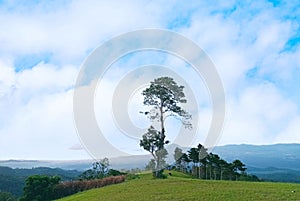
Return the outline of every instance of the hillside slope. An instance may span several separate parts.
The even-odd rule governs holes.
[[[59,200],[60,201],[79,201],[83,200],[88,201],[129,201],[139,201],[160,200],[167,201],[212,200],[296,200],[300,198],[300,185],[296,184],[261,182],[247,182],[225,181],[207,181],[189,178],[184,178],[173,172],[173,176],[171,176],[167,179],[153,179],[150,174],[146,175],[141,175],[140,179],[131,180],[124,183],[91,190],[73,195]]]

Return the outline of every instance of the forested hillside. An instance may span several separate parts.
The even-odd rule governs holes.
[[[56,176],[60,176],[64,182],[65,181],[77,179],[81,172],[80,172],[76,170],[65,170],[57,168],[53,168],[41,167],[29,169],[17,169],[19,168],[13,169],[8,167],[4,167],[0,166],[0,191],[7,192],[9,192],[16,196],[20,196],[22,193],[25,180],[28,176],[33,175],[39,175]]]

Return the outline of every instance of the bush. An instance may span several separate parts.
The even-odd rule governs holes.
[[[110,176],[114,176],[125,175],[127,174],[114,169],[109,169],[108,174],[106,175]]]
[[[54,198],[56,199],[71,195],[76,193],[79,192],[95,188],[98,188],[109,185],[114,184],[120,183],[125,181],[125,176],[111,176],[113,177],[108,177],[103,179],[74,181],[64,182],[61,183],[56,185],[54,188],[54,194],[55,194]]]
[[[138,178],[140,178],[139,175],[130,173],[129,172],[126,176],[126,180],[140,179]]]

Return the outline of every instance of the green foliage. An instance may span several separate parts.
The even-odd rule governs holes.
[[[236,172],[241,171],[239,172],[243,172],[242,173],[246,171],[247,168],[245,168],[245,164],[244,164],[239,160],[235,160],[232,162],[233,168],[233,170]]]
[[[192,170],[192,174],[193,176],[197,176],[197,172],[198,172],[197,170],[196,163],[199,163],[199,150],[196,148],[192,148],[188,151],[188,155],[189,159],[193,162]]]
[[[108,173],[106,174],[109,176],[114,176],[125,175],[127,174],[114,169],[109,169]]]
[[[179,105],[181,103],[186,103],[185,95],[183,91],[184,87],[185,86],[178,86],[176,82],[172,78],[168,77],[161,77],[156,79],[150,83],[150,87],[146,89],[141,93],[144,97],[144,105],[155,106],[162,109],[163,109],[163,113],[170,112],[186,118],[190,118],[190,115],[182,109]]]
[[[250,201],[254,200],[258,201],[273,200],[298,200],[300,196],[300,185],[296,184],[260,182],[241,182],[225,181],[201,180],[181,177],[182,173],[178,173],[172,170],[171,172],[173,176],[168,177],[168,179],[161,180],[153,179],[150,174],[145,175],[141,174],[139,179],[131,180],[127,182],[117,185],[108,186],[104,188],[96,189],[76,194],[72,196],[59,200],[60,201],[97,201],[101,200],[118,201],[147,201],[152,200],[175,201],[216,200],[228,201],[237,200]]]
[[[193,163],[198,163],[199,161],[199,150],[196,148],[192,148],[188,151],[188,155],[190,159]]]
[[[153,126],[151,126],[146,133],[142,136],[142,140],[140,140],[140,146],[144,148],[145,150],[150,152],[153,156],[153,157],[157,157],[154,154],[158,151],[164,148],[164,142],[165,136],[162,136],[160,132],[156,130]]]
[[[129,173],[126,175],[126,180],[129,180],[138,179],[141,177],[137,174]]]
[[[24,186],[24,182],[26,178],[21,176],[11,174],[7,175],[6,173],[2,173],[1,171],[0,178],[0,191],[9,192],[14,195],[17,196],[21,196],[23,191],[22,190]]]
[[[0,192],[0,201],[17,201],[17,200],[11,193],[7,192]]]
[[[166,164],[165,163],[165,159],[167,155],[167,151],[164,147],[164,143],[165,135],[163,135],[158,131],[154,129],[155,128],[151,126],[146,133],[142,136],[142,140],[140,140],[140,146],[151,153],[154,159],[155,160],[149,161],[153,164],[150,165],[152,166],[153,176],[157,178],[162,178],[163,176],[163,169]]]
[[[24,193],[20,201],[51,201],[54,195],[54,186],[58,184],[60,180],[60,177],[55,176],[51,177],[38,175],[35,175],[28,177],[25,182]]]

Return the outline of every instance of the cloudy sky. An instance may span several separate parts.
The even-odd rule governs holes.
[[[86,58],[102,43],[118,35],[135,30],[149,28],[159,28],[179,33],[193,41],[205,51],[214,64],[224,85],[226,100],[226,117],[222,135],[217,144],[255,144],[300,143],[300,95],[299,91],[300,63],[300,7],[298,1],[263,0],[259,1],[235,0],[221,1],[192,1],[188,3],[181,1],[117,1],[52,1],[48,3],[41,1],[0,1],[0,160],[11,159],[82,159],[91,157],[82,147],[77,133],[73,115],[73,98],[74,86],[82,65]],[[103,118],[109,121],[111,116],[101,101],[104,97],[110,97],[122,76],[141,65],[156,64],[175,67],[185,64],[162,53],[150,52],[133,55],[113,65],[101,81],[103,88],[99,87],[96,96],[95,113],[99,122]],[[204,139],[210,123],[211,109],[209,97],[204,85],[188,71],[183,71],[178,67],[177,71],[191,86],[199,102],[199,132],[194,143],[199,143]],[[132,105],[139,105],[141,99],[138,89],[129,106],[130,117],[137,125],[143,127],[148,119],[138,116]],[[112,143],[119,147],[120,134],[116,134],[117,128],[112,128],[113,122],[103,130]],[[138,151],[137,140],[128,140],[128,146]],[[176,121],[168,121],[170,130],[178,128]],[[106,99],[106,104],[110,104],[110,98]],[[115,133],[112,138],[110,132]]]

